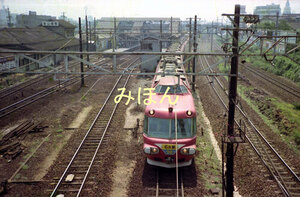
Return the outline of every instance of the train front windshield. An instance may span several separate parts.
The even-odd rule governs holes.
[[[175,119],[165,119],[157,118],[145,117],[145,126],[148,125],[145,128],[145,132],[149,137],[162,138],[174,139],[176,137],[175,133],[176,129],[175,124]],[[195,135],[196,123],[195,118],[188,118],[184,119],[177,119],[177,138],[180,139],[193,137]]]

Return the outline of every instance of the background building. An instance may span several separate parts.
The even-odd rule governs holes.
[[[2,7],[0,10],[0,28],[7,27],[14,27],[16,24],[16,18],[17,14],[11,13],[9,9],[9,8]]]
[[[36,15],[38,14],[34,11],[29,11],[29,14],[27,15],[22,14],[17,16],[16,18],[17,22],[16,26],[19,27],[36,27],[42,24],[43,21],[52,20],[56,20],[56,17],[44,15]]]
[[[281,9],[279,3],[278,5],[276,4],[271,4],[269,5],[263,6],[259,6],[255,7],[254,12],[254,14],[259,15],[261,19],[262,18],[265,16],[272,15],[274,15],[274,17],[277,13],[281,14]]]
[[[291,14],[291,10],[289,0],[287,0],[283,13],[283,15],[287,15]]]
[[[46,21],[42,21],[41,26],[45,27],[45,28],[67,38],[71,38],[74,37],[74,31],[76,26],[70,23],[63,20],[50,20]]]

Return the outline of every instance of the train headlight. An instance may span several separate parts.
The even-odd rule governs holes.
[[[155,114],[155,110],[151,109],[149,112],[150,115],[154,115]]]
[[[181,150],[181,154],[186,155],[191,155],[195,154],[195,149],[193,148],[182,148]]]
[[[189,149],[185,148],[183,148],[182,151],[183,154],[188,154],[189,153]]]
[[[189,110],[185,113],[189,116],[193,115],[192,114],[192,111]]]
[[[158,154],[159,153],[159,149],[155,147],[146,147],[145,149],[144,147],[144,152],[147,154]]]
[[[151,147],[150,149],[150,153],[153,154],[158,154],[159,152],[158,148],[154,147]]]

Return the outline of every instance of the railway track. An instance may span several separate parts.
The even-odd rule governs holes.
[[[1,90],[0,93],[0,99],[2,99],[10,95],[20,91],[27,87],[31,86],[46,79],[47,78],[43,77],[40,76],[31,80],[29,80],[23,83],[21,83],[13,87],[6,89]]]
[[[243,65],[244,69],[245,69],[253,73],[257,76],[258,76],[272,84],[282,89],[292,95],[300,99],[300,90],[292,87],[290,87],[279,81],[274,79],[271,77],[265,74],[257,69],[255,70],[252,68],[248,66]]]
[[[246,138],[250,145],[253,149],[276,182],[284,195],[285,196],[300,196],[300,180],[298,176],[292,169],[281,157],[277,152],[271,145],[267,140],[255,126],[242,109],[236,104],[237,111],[246,121],[248,123],[248,127],[252,130],[246,134]],[[228,108],[221,96],[218,92],[214,86],[214,84],[210,83],[214,91],[217,95],[223,106],[228,112]],[[228,98],[228,94],[224,87],[218,79],[214,77],[216,79],[217,83],[221,90],[225,95],[224,97]],[[201,66],[202,66],[204,70],[204,64],[208,66],[209,64],[205,56],[204,55],[204,59],[200,58],[201,62]],[[238,127],[242,126],[235,120]],[[209,72],[213,72],[211,68]],[[209,78],[207,77],[207,78],[209,82]]]
[[[180,197],[184,197],[184,190],[183,173],[181,169],[179,167],[178,172],[179,170],[178,177],[179,178],[177,180],[176,173],[169,171],[173,171],[176,169],[164,169],[158,168],[156,171],[156,190],[155,196],[157,197],[161,196],[168,197],[166,196],[175,197],[173,196]]]
[[[291,87],[280,81],[275,79],[264,73],[258,69],[251,68],[250,66],[247,66],[243,64],[239,64],[243,66],[243,68],[253,73],[257,76],[263,79],[268,82],[285,91],[291,95],[292,96],[298,98],[296,99],[300,99],[300,89],[298,89]],[[215,50],[219,51],[223,51],[221,50],[221,46],[219,43],[215,42],[214,41]]]
[[[117,108],[118,104],[114,103],[114,97],[119,93],[117,90],[122,87],[126,87],[127,84],[130,78],[130,76],[121,75],[118,79],[105,101],[88,130],[76,151],[62,175],[57,183],[50,196],[52,197],[57,195],[62,194],[69,197],[72,196],[79,196],[84,188],[85,184],[87,183],[90,172],[95,162],[95,159],[102,146],[106,143],[106,135],[112,119]],[[72,173],[74,176],[74,180],[70,182],[66,181],[66,177],[70,176]],[[128,66],[129,68],[137,59]],[[102,159],[98,158],[97,162]]]
[[[1,109],[0,110],[0,118],[2,118],[16,111],[29,105],[30,104],[35,102],[45,97],[54,93],[60,89],[65,88],[76,83],[80,82],[80,76],[76,76],[64,81],[60,82],[59,84],[56,84],[43,90],[36,93],[23,99],[9,105]],[[6,94],[12,94],[12,92],[20,91],[23,88],[30,86],[30,84],[28,84],[25,87],[23,86],[19,88],[17,88],[17,90],[10,91]],[[121,67],[124,63],[125,64],[129,62],[125,61],[120,64]],[[31,84],[38,83],[35,81],[31,83]],[[94,64],[99,62],[103,60],[101,60],[97,62],[94,62]],[[106,62],[105,62],[101,64],[106,64]],[[87,77],[87,75],[84,76]]]
[[[165,168],[155,167],[152,172],[153,173],[155,178],[152,179],[152,183],[151,187],[147,187],[146,190],[145,196],[153,197],[153,196],[157,197],[161,196],[166,197],[175,197],[173,196],[180,197],[184,197],[185,190],[184,189],[184,169],[180,168],[178,168],[178,178],[176,175],[176,169],[170,168],[171,169]]]
[[[0,99],[2,99],[11,95],[15,93],[16,93],[20,92],[26,88],[38,83],[44,80],[49,79],[49,75],[45,74],[41,75],[39,75],[39,76],[30,80],[28,80],[22,83],[20,83],[11,87],[0,90]],[[69,67],[75,66],[79,62],[74,62],[70,64]],[[58,66],[60,67],[56,67],[60,70],[62,70],[62,66]]]
[[[27,88],[36,84],[43,81],[43,80],[47,80],[49,79],[49,75],[47,74],[42,74],[44,75],[39,75],[38,77],[28,80],[22,83],[17,84],[7,88],[0,90],[0,99],[6,98],[7,97],[13,94],[18,94],[19,92],[22,96],[22,91],[26,88]],[[106,58],[97,59],[97,56],[90,56],[90,60],[91,60],[95,61],[92,63],[102,63],[100,64],[107,67],[112,64],[110,60]],[[122,57],[117,59],[117,64],[122,64],[121,61],[125,61],[123,60],[129,57],[127,56],[122,56]],[[80,63],[76,61],[74,62],[70,62],[69,67],[70,68],[74,66],[79,66]],[[62,66],[56,67],[60,70],[64,69],[62,64]]]

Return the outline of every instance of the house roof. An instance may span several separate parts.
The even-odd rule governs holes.
[[[56,20],[59,22],[59,26],[60,25],[67,28],[75,28],[76,26],[64,20]]]
[[[70,42],[70,40],[43,27],[37,27],[33,28],[6,28],[0,29],[0,47],[14,49],[18,49],[41,50],[55,50],[59,48],[65,44],[65,47],[77,45],[79,43],[77,38],[73,38]]]

